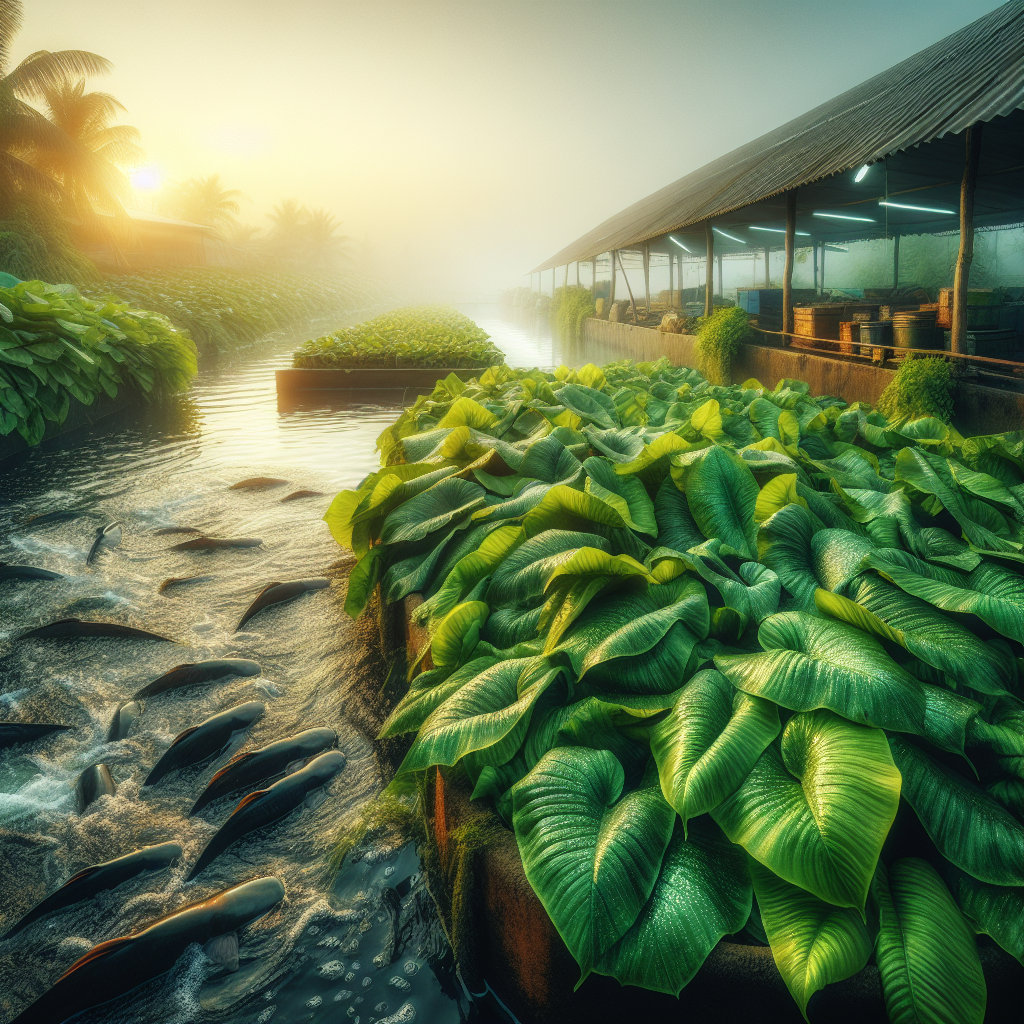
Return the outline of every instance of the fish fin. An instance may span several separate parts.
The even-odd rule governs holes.
[[[243,798],[232,813],[233,816],[247,806],[264,796],[269,790],[261,789],[249,794]]]
[[[131,936],[121,936],[101,943],[95,946],[71,965],[57,981],[56,984],[63,980],[80,968],[93,961],[104,957],[133,940]]]
[[[72,876],[61,886],[56,891],[58,892],[62,890],[76,882],[89,876],[97,869],[98,865],[92,865],[81,870]]]
[[[285,768],[284,774],[290,774],[298,770],[306,764],[310,759],[304,757],[291,761]]]
[[[168,749],[170,749],[177,745],[186,739],[197,730],[198,726],[194,726],[185,730],[174,739]]]
[[[305,806],[314,809],[322,805],[328,799],[328,795],[322,786],[316,790],[306,795],[303,802]]]
[[[254,751],[243,751],[234,755],[211,779],[209,785],[212,785],[225,775],[229,770],[253,756]]]
[[[204,944],[203,949],[204,954],[216,965],[225,969],[230,973],[237,971],[239,964],[239,944],[237,931],[231,931],[214,937]]]

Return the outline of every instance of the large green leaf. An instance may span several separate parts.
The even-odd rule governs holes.
[[[441,620],[433,634],[431,644],[431,658],[436,667],[454,667],[463,662],[471,655],[477,644],[483,626],[489,613],[489,606],[481,601],[468,601],[457,605]]]
[[[697,525],[707,538],[716,538],[746,559],[757,559],[757,527],[754,516],[759,487],[750,470],[740,457],[715,444],[702,452],[673,457],[673,476],[678,482],[681,476],[689,508]]]
[[[620,427],[618,415],[614,403],[610,397],[595,389],[579,384],[567,384],[556,391],[557,400],[586,422],[594,423],[598,428],[609,429]]]
[[[1024,965],[1024,887],[1018,885],[1010,887],[992,885],[978,880],[962,872],[955,872],[951,886],[952,891],[963,912],[979,931],[989,935],[1004,949]]]
[[[737,687],[799,712],[825,707],[854,722],[924,736],[945,749],[962,753],[967,723],[980,706],[956,694],[918,680],[891,659],[878,642],[862,630],[837,621],[819,618],[800,611],[774,614],[761,625],[758,637],[764,653],[715,656],[715,665]]]
[[[966,778],[931,757],[913,743],[902,737],[892,736],[889,740],[893,758],[903,778],[903,794],[918,816],[940,853],[955,865],[977,879],[996,885],[1024,885],[1024,826],[999,804]]]
[[[781,751],[769,745],[739,789],[711,812],[726,834],[777,875],[835,905],[862,910],[883,843],[897,812],[901,781],[882,731],[854,724],[824,710],[794,715],[783,732]]]
[[[685,496],[679,489],[671,476],[666,476],[659,489],[654,501],[654,512],[658,528],[659,545],[681,552],[686,552],[692,547],[704,542],[705,538],[694,521]]]
[[[722,937],[739,931],[749,916],[751,905],[751,886],[742,849],[728,842],[711,820],[704,818],[694,822],[687,837],[678,825],[666,851],[655,887],[632,927],[594,966],[595,972],[616,978],[622,985],[634,985],[678,996]]]
[[[545,493],[540,503],[526,514],[523,524],[527,537],[533,537],[548,529],[579,531],[594,531],[595,528],[623,529],[626,525],[620,514],[611,506],[594,495],[575,490],[565,485],[556,485]]]
[[[612,753],[579,747],[560,747],[546,753],[528,775],[513,788],[514,827],[527,877],[582,971],[581,982],[605,953],[631,928],[655,886],[673,827],[674,813],[662,798],[655,774],[649,770],[640,787],[620,798],[625,780],[621,766]]]
[[[553,435],[549,435],[529,445],[517,472],[523,477],[532,477],[549,484],[560,484],[575,486],[584,478],[583,468],[579,460]]]
[[[720,672],[703,669],[687,683],[668,716],[655,725],[650,737],[651,751],[658,766],[662,792],[681,817],[684,831],[689,820],[714,809],[740,786],[767,747],[780,731],[778,708],[772,703],[736,690]]]
[[[865,966],[872,952],[872,941],[865,924],[854,909],[837,907],[782,879],[753,859],[750,870],[761,919],[776,965],[806,1021],[807,1003],[812,995],[827,985],[851,977]]]
[[[490,656],[473,659],[453,672],[449,667],[438,668],[419,673],[410,683],[408,690],[385,721],[379,734],[380,738],[417,731],[429,715],[463,685],[485,670],[499,663],[502,659]]]
[[[593,457],[586,460],[584,467],[587,474],[586,490],[615,508],[629,528],[651,536],[657,536],[658,529],[653,504],[644,486],[638,478],[631,476],[621,476],[616,473],[611,463],[605,459]]]
[[[907,858],[894,863],[888,871],[880,865],[874,888],[881,923],[876,943],[876,956],[890,1024],[983,1024],[987,999],[985,981],[973,934],[935,870],[923,860]]]
[[[422,540],[429,534],[471,514],[475,510],[486,504],[485,490],[477,484],[457,477],[448,477],[404,502],[389,514],[381,527],[380,538],[383,544]]]
[[[770,569],[756,562],[743,562],[737,575],[720,557],[721,542],[716,539],[707,541],[691,549],[688,554],[688,563],[706,581],[717,589],[725,605],[734,609],[758,623],[777,611],[781,594],[781,584],[776,574]]]

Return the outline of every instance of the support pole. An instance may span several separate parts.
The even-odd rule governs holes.
[[[650,261],[649,244],[645,242],[643,252],[643,264],[645,288],[645,298],[647,314],[649,316],[651,307],[650,294]]]
[[[770,288],[770,249],[767,245],[764,250],[765,268],[765,280],[764,287],[766,290]]]
[[[821,294],[824,298],[825,288],[825,264],[827,245],[823,243],[821,251]]]
[[[704,316],[709,317],[713,314],[714,264],[714,241],[711,221],[705,222],[706,254],[705,297],[705,305]]]
[[[893,264],[893,287],[894,291],[898,289],[899,285],[899,260],[900,238],[900,234],[894,234]]]
[[[723,270],[723,257],[720,253],[717,257],[718,281],[718,288],[717,293],[720,297],[724,297]]]
[[[788,344],[788,336],[793,332],[794,324],[792,281],[794,267],[796,218],[796,209],[797,189],[791,189],[786,196],[785,258],[783,284],[783,345]]]
[[[819,293],[818,292],[818,247],[816,242],[813,246],[813,250],[812,254],[813,258],[813,269],[814,277],[813,281],[815,294]]]
[[[630,303],[634,325],[637,325],[637,319],[635,302],[627,276],[621,258],[621,252],[617,252],[619,264],[630,298]]]
[[[578,289],[581,285],[580,276],[580,262],[578,259],[576,262],[576,286]]]
[[[596,257],[591,261],[592,267],[592,284],[591,288],[592,296],[596,301],[597,277],[597,260]]]
[[[552,299],[554,296],[556,285],[556,279],[555,277],[556,273],[556,269],[552,266]]]
[[[670,307],[675,306],[673,293],[674,291],[674,256],[670,251],[669,256],[669,303]]]
[[[982,140],[982,124],[978,123],[968,128],[965,134],[966,152],[965,167],[960,196],[960,240],[954,280],[950,351],[969,355],[967,333],[967,303],[970,273],[973,256],[974,240],[973,217],[975,188]]]
[[[563,289],[568,287],[569,265],[566,263],[565,268],[563,285]]]
[[[616,281],[616,261],[617,251],[611,251],[611,274],[609,298],[609,312],[611,306],[615,299]]]

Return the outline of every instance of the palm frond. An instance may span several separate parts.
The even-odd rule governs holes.
[[[46,51],[37,51],[26,58],[6,76],[16,94],[29,99],[42,99],[47,88],[56,88],[72,79],[109,73],[113,66],[109,60],[91,52],[78,50]]]

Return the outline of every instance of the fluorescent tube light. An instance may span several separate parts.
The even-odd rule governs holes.
[[[858,171],[854,179],[854,183],[859,183],[866,175],[869,169],[869,165],[863,165]]]
[[[747,244],[745,241],[730,235],[720,229],[716,227],[713,227],[713,230],[718,233],[724,237],[740,244]]]
[[[750,226],[751,230],[765,231],[766,232],[781,233],[785,234],[785,229],[778,229],[766,227]],[[809,233],[797,231],[794,234],[809,237]]]
[[[815,211],[812,216],[824,218],[875,223],[873,218],[862,217],[832,213]]]
[[[945,209],[924,207],[917,206],[885,201],[880,201],[878,205],[919,212],[928,212],[946,215],[956,215],[957,211]]]
[[[687,252],[692,252],[688,248],[672,236],[668,236],[670,241],[671,241],[682,249]]]

